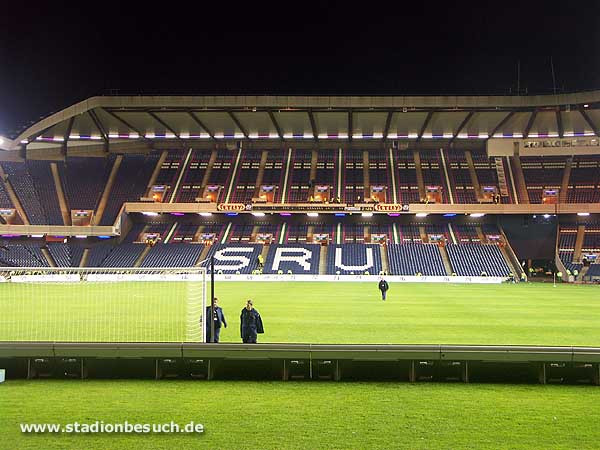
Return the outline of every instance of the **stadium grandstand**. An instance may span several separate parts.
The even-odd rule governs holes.
[[[597,196],[600,179],[600,91],[552,96],[500,97],[93,97],[42,120],[11,139],[4,138],[0,155],[1,263],[6,266],[92,267],[153,267],[194,266],[210,256],[236,255],[241,247],[265,258],[264,272],[319,275],[488,276],[523,278],[528,276],[532,258],[517,231],[530,217],[532,233],[539,218],[554,223],[553,235],[547,236],[545,259],[553,261],[559,273],[576,274],[570,281],[597,281],[596,257],[600,250],[597,221],[600,206]],[[224,273],[250,274],[258,270],[254,261],[241,267],[219,269]]]

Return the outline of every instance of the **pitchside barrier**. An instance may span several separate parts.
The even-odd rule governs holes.
[[[259,275],[225,274],[215,274],[215,281],[249,281],[284,282],[288,281],[307,282],[378,282],[381,277],[380,275],[305,275],[285,274],[281,275],[263,274]],[[449,283],[472,284],[497,284],[508,281],[508,277],[490,277],[456,276],[392,276],[384,276],[389,283]]]
[[[240,379],[323,380],[355,380],[384,379],[397,381],[512,382],[524,383],[600,384],[600,348],[580,347],[431,345],[333,345],[299,344],[255,344],[141,343],[124,343],[0,342],[0,367],[6,369],[7,379],[22,378],[135,378]]]

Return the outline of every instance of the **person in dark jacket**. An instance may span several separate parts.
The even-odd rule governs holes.
[[[243,343],[257,343],[257,334],[262,334],[264,331],[262,320],[258,311],[253,308],[253,300],[248,300],[245,308],[242,309],[240,317],[240,332]]]
[[[382,277],[378,285],[379,290],[381,291],[382,299],[384,302],[386,299],[386,294],[389,288],[389,286],[386,280]]]
[[[213,302],[213,314],[212,321],[210,320],[211,308],[209,305],[206,309],[206,317],[210,319],[206,321],[206,342],[211,343],[211,342],[215,343],[219,342],[221,326],[227,327],[227,324],[222,308],[218,306],[218,299],[214,297]],[[214,325],[214,339],[211,333],[212,329],[211,321]]]

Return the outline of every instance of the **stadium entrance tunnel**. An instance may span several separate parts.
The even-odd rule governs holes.
[[[474,346],[416,345],[382,345],[242,344],[152,343],[68,343],[36,342],[0,342],[0,369],[6,369],[6,378],[48,378],[81,379],[87,378],[184,379],[210,380],[214,379],[241,380],[383,380],[403,382],[475,382],[581,384],[600,385],[600,348],[576,347]]]

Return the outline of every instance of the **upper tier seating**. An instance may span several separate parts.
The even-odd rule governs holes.
[[[256,182],[260,166],[262,151],[256,150],[248,150],[242,153],[240,164],[236,180],[234,181],[231,202],[240,203],[250,203],[256,192]]]
[[[600,156],[584,155],[573,156],[573,161],[569,181],[569,188],[567,194],[567,201],[570,203],[595,203],[600,202]]]
[[[183,202],[192,203],[203,194],[202,189],[203,189],[202,182],[209,164],[212,151],[208,150],[194,150],[182,179],[181,184],[176,195],[176,202]]]
[[[159,155],[156,151],[146,155],[142,155],[130,154],[124,155],[120,166],[115,176],[114,182],[101,220],[100,225],[112,225],[115,221],[118,213],[125,202],[138,202],[144,195],[151,175],[158,161]]]
[[[478,196],[474,189],[467,161],[464,152],[449,151],[445,149],[445,155],[449,177],[453,186],[454,203],[477,203]]]
[[[398,170],[396,181],[398,189],[398,200],[402,203],[419,203],[420,197],[416,174],[416,167],[413,155],[413,153],[409,151],[400,151],[395,154],[396,165]]]
[[[232,179],[234,165],[238,152],[225,149],[219,149],[216,154],[216,158],[209,175],[207,185],[216,185],[222,187],[219,197],[216,200],[217,203],[224,202],[227,194],[227,188]]]
[[[292,156],[289,177],[289,186],[286,199],[286,203],[301,202],[307,202],[309,198],[310,176],[312,152],[308,150],[303,150],[297,149],[292,152]]]
[[[530,203],[542,203],[542,198],[544,189],[560,189],[567,157],[561,156],[544,156],[542,157],[521,157],[521,163],[529,197]]]
[[[2,162],[1,164],[26,213],[27,217],[32,225],[62,225],[64,224],[49,163],[41,161],[27,161],[26,163],[8,162]]]
[[[364,200],[365,196],[364,175],[364,171],[363,152],[360,150],[346,150],[343,155],[344,159],[343,172],[344,199],[346,203],[354,203],[360,199]]]
[[[67,209],[92,210],[96,210],[114,162],[114,158],[90,157],[67,157],[66,162],[58,164],[58,167],[65,197],[67,204]]]
[[[423,176],[423,180],[425,187],[430,186],[440,186],[442,189],[442,203],[449,203],[449,199],[447,189],[448,189],[444,180],[443,168],[441,159],[440,152],[436,150],[432,151],[427,151],[421,150],[420,152],[421,168]]]
[[[166,194],[163,198],[162,202],[168,202],[174,193],[174,191],[178,176],[183,167],[185,155],[185,151],[180,149],[176,150],[169,150],[166,158],[162,164],[154,184],[157,185],[164,185],[168,187]]]

